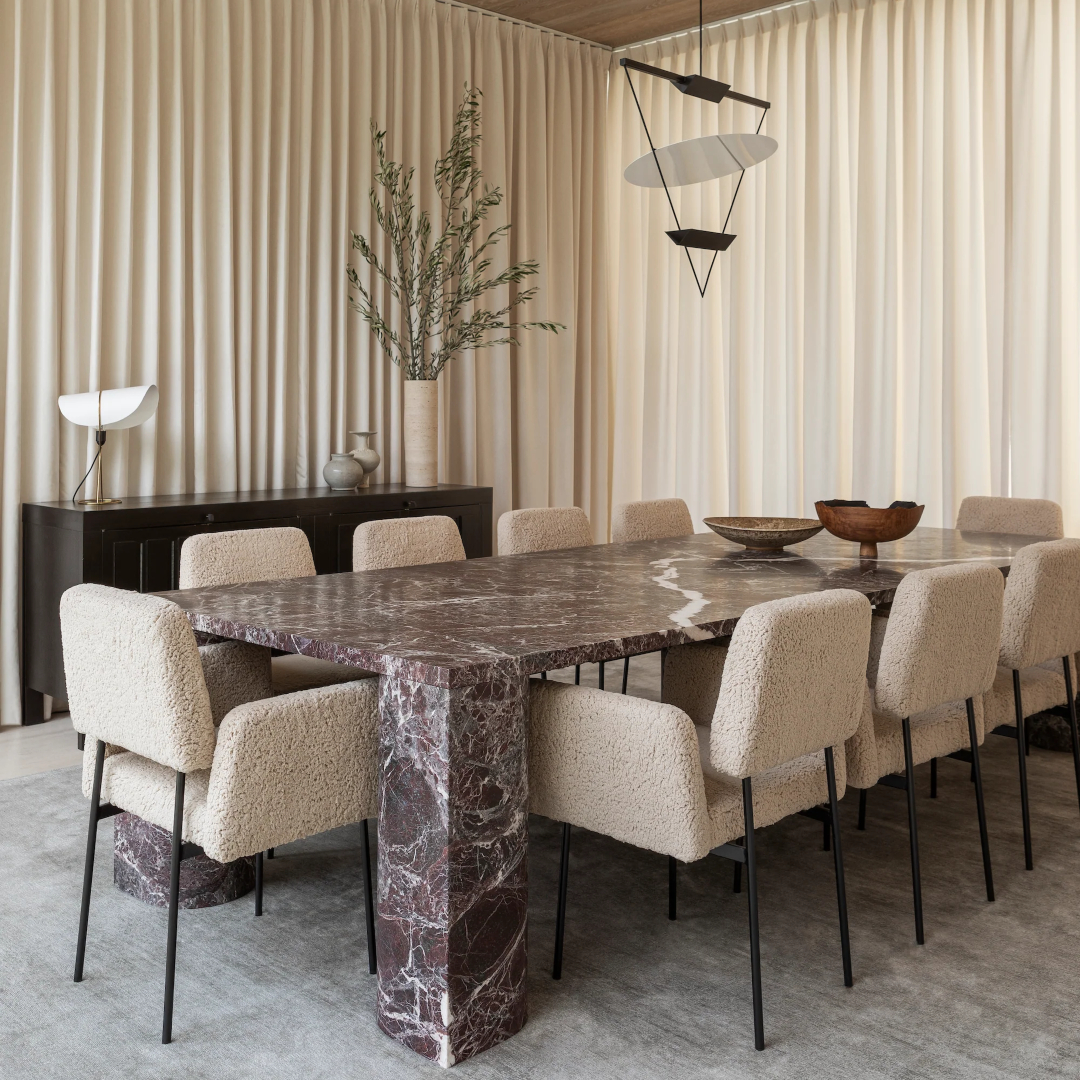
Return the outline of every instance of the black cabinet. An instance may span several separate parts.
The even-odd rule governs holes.
[[[346,492],[333,492],[326,488],[130,498],[119,504],[96,507],[57,503],[23,504],[23,620],[22,659],[24,723],[43,720],[43,693],[66,701],[59,623],[59,599],[67,588],[86,581],[145,592],[178,588],[180,549],[187,536],[208,531],[289,526],[299,527],[307,533],[318,573],[350,572],[353,530],[363,521],[409,515],[448,515],[457,522],[468,558],[490,556],[492,540],[492,488],[458,485],[412,488],[399,484],[383,484]]]

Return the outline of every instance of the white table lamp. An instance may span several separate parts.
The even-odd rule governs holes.
[[[91,467],[97,466],[94,499],[79,500],[78,505],[100,505],[120,503],[121,499],[108,499],[103,496],[101,456],[108,430],[119,430],[141,425],[153,415],[158,405],[159,395],[156,385],[147,385],[60,396],[57,403],[64,417],[73,423],[95,429],[96,442],[99,448]]]

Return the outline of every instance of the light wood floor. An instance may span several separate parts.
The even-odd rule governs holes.
[[[68,714],[64,713],[43,724],[26,726],[0,726],[0,780],[45,772],[78,764],[82,756],[76,745],[76,737]]]

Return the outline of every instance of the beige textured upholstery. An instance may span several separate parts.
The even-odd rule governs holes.
[[[872,652],[867,676],[874,691],[874,711],[897,720],[912,716],[942,704],[981,695],[992,686],[996,664],[996,644],[999,639],[1004,586],[1002,574],[992,566],[958,564],[909,573],[899,582],[876,657]]]
[[[211,767],[217,734],[197,644],[187,617],[178,606],[162,598],[85,583],[63,593],[60,609],[64,661],[71,718],[75,730],[108,743],[116,744],[177,771],[194,772]]]
[[[590,523],[584,511],[577,507],[552,507],[523,509],[506,512],[499,519],[497,529],[499,555],[511,555],[588,546],[593,543]]]
[[[883,775],[905,771],[901,720],[910,718],[914,765],[969,747],[965,700],[973,698],[978,743],[984,738],[982,696],[993,684],[996,668],[996,645],[1000,632],[1004,585],[1001,573],[993,567],[961,564],[910,573],[899,583],[888,618],[874,618],[867,672],[869,689],[858,730],[847,744],[848,782],[859,789],[873,786]]]
[[[188,537],[181,548],[179,589],[212,587],[249,582],[315,576],[316,570],[306,534],[301,529],[285,527],[206,533]]]
[[[1067,703],[1067,694],[1061,658],[1069,656],[1074,692],[1077,688],[1075,655],[1080,645],[1080,540],[1064,539],[1031,544],[1017,551],[1005,583],[1004,612],[997,677],[984,700],[988,730],[1015,723],[1012,671],[1019,670],[1024,717]]]
[[[571,685],[534,681],[531,686],[529,773],[531,810],[538,814],[605,833],[623,841],[689,861],[704,857],[712,848],[740,836],[744,830],[740,778],[752,775],[755,824],[764,825],[827,800],[823,747],[840,747],[855,730],[862,710],[871,608],[864,596],[844,589],[768,602],[744,613],[726,650],[699,648],[715,680],[721,676],[710,733],[678,707]],[[836,754],[838,790],[844,790],[843,752]],[[726,651],[726,664],[715,662]],[[698,691],[699,704],[709,692]]]
[[[208,588],[241,583],[315,576],[316,570],[306,534],[298,528],[282,527],[201,534],[187,538],[181,548],[180,588]],[[370,677],[372,673],[360,668],[296,654],[273,658],[271,669],[273,693],[286,693]]]
[[[199,657],[210,700],[212,718],[215,726],[219,725],[226,714],[238,705],[272,696],[274,692],[272,681],[272,668],[269,650],[264,647],[236,641],[228,641],[199,647]]]
[[[1080,540],[1063,539],[1028,545],[1018,551],[1010,568],[1005,590],[1005,607],[1001,638],[1000,663],[1009,668],[1019,670],[1072,654],[1080,650]]]
[[[171,831],[176,770],[187,773],[183,838],[202,846],[210,857],[224,862],[375,815],[375,749],[378,694],[375,678],[236,705],[215,725],[202,662],[190,625],[180,608],[162,598],[83,584],[65,592],[61,602],[63,644],[73,727],[88,736],[83,783],[88,795],[96,740],[110,744],[103,772],[102,799]]]
[[[1062,509],[1058,503],[1048,500],[982,496],[969,496],[962,501],[957,517],[956,528],[960,530],[1039,536],[1051,538],[1064,537]]]
[[[678,498],[632,502],[615,506],[612,512],[611,535],[613,543],[660,539],[693,534],[694,530],[692,519],[685,502]]]
[[[458,528],[454,520],[445,516],[421,516],[370,521],[357,526],[353,539],[353,571],[365,571],[464,560],[466,556]]]

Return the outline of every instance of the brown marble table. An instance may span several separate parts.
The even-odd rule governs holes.
[[[911,570],[961,561],[986,562],[1006,570],[1016,550],[1040,538],[921,528],[902,541],[883,546],[879,559],[859,559],[856,546],[823,534],[779,554],[748,553],[713,534],[387,570],[163,593],[186,610],[194,629],[367,668],[381,673],[378,881],[378,1023],[392,1037],[444,1066],[459,1062],[515,1033],[525,1022],[527,847],[526,711],[529,674],[580,663],[604,660],[728,634],[747,607],[772,599],[831,588],[855,588],[877,605],[890,602],[897,583]]]

